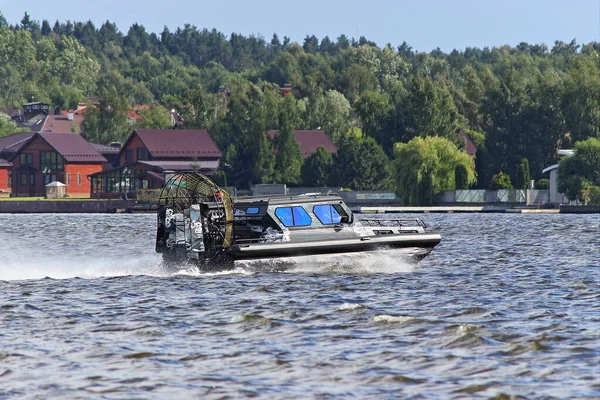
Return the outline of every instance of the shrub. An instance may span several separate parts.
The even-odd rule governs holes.
[[[541,179],[535,182],[535,186],[534,186],[536,190],[545,190],[549,189],[549,179],[543,178],[545,179]]]
[[[493,176],[492,179],[490,186],[490,189],[494,190],[505,189],[513,189],[513,187],[509,175],[501,171],[500,172]]]

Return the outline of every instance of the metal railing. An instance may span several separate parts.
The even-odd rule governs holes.
[[[404,219],[382,218],[359,218],[358,220],[362,223],[364,223],[370,226],[383,227],[397,226],[404,227],[412,227],[419,226],[424,228],[428,228],[425,222],[420,219]]]

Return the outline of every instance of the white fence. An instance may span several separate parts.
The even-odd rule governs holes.
[[[435,204],[455,204],[459,203],[466,204],[501,203],[517,204],[538,205],[547,204],[549,201],[549,190],[531,190],[509,189],[501,190],[463,190],[447,191],[436,194],[435,199]]]

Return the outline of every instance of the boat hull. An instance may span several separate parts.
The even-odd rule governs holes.
[[[226,253],[235,260],[290,257],[307,255],[364,252],[386,249],[417,248],[422,250],[420,258],[426,256],[441,240],[441,235],[430,233],[424,234],[383,235],[369,236],[321,241],[285,242],[237,244],[231,247]]]

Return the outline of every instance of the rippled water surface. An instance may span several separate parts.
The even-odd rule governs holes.
[[[154,215],[16,215],[0,214],[0,398],[56,398],[157,399],[174,398],[345,398],[368,399],[407,398],[596,398],[600,397],[600,216],[588,215],[427,214],[419,216],[445,238],[429,257],[415,267],[390,254],[362,257],[348,254],[341,262],[309,260],[285,273],[269,271],[268,266],[242,266],[231,273],[203,274],[183,268],[177,272],[164,270],[154,250]]]

